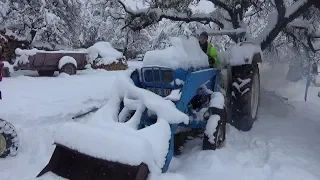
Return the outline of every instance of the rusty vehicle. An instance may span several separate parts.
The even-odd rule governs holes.
[[[16,49],[16,54],[20,56],[16,60],[13,66],[14,70],[30,70],[37,71],[40,76],[51,76],[56,72],[54,71],[59,71],[59,73],[65,73],[71,75],[77,74],[77,70],[81,70],[85,69],[85,65],[87,64],[86,55],[88,54],[84,51],[46,51],[33,49],[31,50],[26,50]]]

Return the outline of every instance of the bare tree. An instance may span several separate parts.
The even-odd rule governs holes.
[[[120,0],[117,1],[119,2],[127,13],[126,19],[126,26],[134,30],[139,30],[156,23],[165,18],[175,21],[192,22],[200,22],[206,24],[211,22],[215,23],[219,30],[224,30],[225,32],[229,32],[229,36],[233,41],[238,42],[245,39],[250,39],[250,36],[245,36],[243,32],[247,32],[247,28],[248,24],[244,21],[251,17],[256,16],[267,15],[267,24],[259,35],[259,36],[253,39],[256,43],[261,45],[261,49],[265,50],[271,43],[287,25],[307,11],[317,1],[311,0],[299,0],[286,5],[284,0],[236,0],[207,0],[215,5],[216,9],[210,13],[192,13],[186,10],[186,4],[184,9],[178,8],[174,6],[164,6],[166,1],[149,2],[152,4],[149,8],[137,10],[133,10]],[[178,4],[186,1],[179,1],[175,1],[178,7],[181,5]],[[191,3],[190,0],[186,2]]]

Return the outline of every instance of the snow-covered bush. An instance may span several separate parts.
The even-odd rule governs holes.
[[[109,42],[102,42],[102,41],[96,43],[92,46],[87,49],[88,56],[87,54],[88,61],[92,66],[92,67],[96,69],[97,68],[109,70],[124,70],[128,68],[127,62],[125,57],[124,57],[122,53],[113,48]]]

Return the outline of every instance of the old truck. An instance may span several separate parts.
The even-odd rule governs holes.
[[[65,50],[53,51],[47,51],[35,49],[27,50],[23,50],[18,48],[14,51],[18,57],[17,57],[13,66],[13,70],[30,70],[37,71],[40,76],[52,76],[56,70],[62,73],[66,73],[70,75],[73,75],[77,73],[77,70],[84,70],[87,64],[88,65],[95,69],[100,68],[108,70],[124,70],[128,68],[126,59],[124,55],[120,52],[112,47],[111,43],[102,41],[96,43],[92,46],[87,49],[75,50],[70,51]]]
[[[81,70],[85,69],[85,65],[87,64],[86,59],[87,52],[85,51],[56,51],[46,51],[34,49],[28,50],[23,50],[18,48],[15,52],[18,57],[13,65],[13,70],[30,70],[37,71],[40,76],[51,76],[56,72],[54,71],[59,71],[59,73],[65,73],[71,75],[77,74],[77,70]]]

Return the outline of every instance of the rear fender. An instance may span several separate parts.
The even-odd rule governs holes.
[[[183,84],[182,92],[180,100],[177,104],[176,107],[182,112],[186,112],[187,110],[187,106],[192,98],[197,94],[197,91],[201,86],[202,85],[209,81],[212,81],[214,77],[218,75],[218,70],[214,69],[205,69],[207,70],[202,70],[193,72],[189,74],[186,80],[184,86]]]

